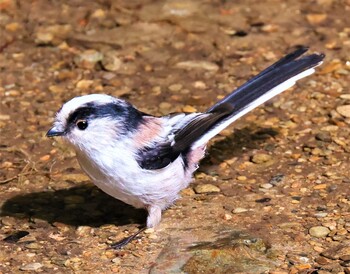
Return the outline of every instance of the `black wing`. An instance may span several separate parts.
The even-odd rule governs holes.
[[[137,157],[137,161],[140,167],[144,169],[150,170],[154,170],[164,168],[172,162],[176,160],[176,159],[181,153],[173,151],[170,141],[169,143],[156,144],[153,146],[146,147],[138,151]]]
[[[163,143],[157,143],[142,149],[138,152],[138,162],[140,166],[145,169],[152,170],[163,168],[178,158],[182,154],[185,166],[186,164],[186,155],[194,141],[198,139],[213,126],[226,117],[232,112],[231,106],[227,104],[223,104],[216,112],[205,114],[199,113],[180,127],[174,126],[174,130],[168,133],[174,136],[173,140],[169,141],[168,140]],[[179,121],[180,125],[181,121]]]
[[[226,112],[221,111],[221,112],[207,114],[199,113],[194,115],[192,114],[188,114],[171,126],[172,128],[169,132],[167,137],[172,136],[172,138],[166,139],[162,142],[157,142],[138,151],[137,156],[138,162],[141,168],[152,170],[164,168],[169,164],[174,161],[182,154],[185,166],[186,164],[186,155],[193,143],[193,139],[199,138],[205,133],[208,128],[220,119],[231,112],[231,110],[227,110]]]

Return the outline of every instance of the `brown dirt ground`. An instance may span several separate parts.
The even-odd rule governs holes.
[[[184,1],[114,1],[102,0],[94,1],[0,0],[0,207],[0,240],[12,235],[12,239],[0,242],[0,273],[18,273],[24,271],[51,273],[132,273],[148,272],[153,266],[153,273],[170,273],[162,256],[177,241],[192,242],[215,239],[219,231],[243,231],[262,240],[273,256],[274,265],[265,269],[265,273],[350,273],[350,190],[349,169],[350,143],[349,136],[350,114],[340,111],[339,106],[350,104],[350,2],[343,0],[287,1]],[[324,52],[327,58],[316,74],[301,81],[293,88],[250,113],[214,139],[191,187],[183,192],[182,199],[164,213],[161,225],[155,232],[146,234],[120,251],[107,250],[109,244],[133,232],[144,221],[145,213],[114,200],[95,188],[80,171],[73,152],[62,143],[45,137],[55,113],[64,102],[77,95],[92,93],[106,93],[126,99],[143,111],[156,115],[177,111],[201,111],[297,45],[309,45],[312,51]],[[192,188],[203,183],[220,187],[220,192],[197,194]],[[320,237],[311,236],[309,229],[317,226],[328,229],[329,233]],[[197,67],[190,69],[183,68],[183,61],[192,61]],[[187,265],[186,272],[197,273],[196,263]],[[222,273],[220,266],[210,272]],[[265,158],[260,164],[254,158]]]

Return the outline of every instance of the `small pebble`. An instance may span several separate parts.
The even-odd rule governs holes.
[[[150,239],[158,239],[158,236],[155,234],[151,234],[147,237]]]
[[[193,189],[191,188],[186,188],[185,190],[184,188],[181,192],[181,196],[191,196],[195,195],[195,193]]]
[[[47,161],[49,160],[51,156],[49,155],[45,155],[41,157],[40,156],[40,161],[44,161],[42,162]]]
[[[192,113],[197,111],[197,109],[192,106],[188,105],[187,105],[182,108],[183,112],[185,112]]]
[[[339,258],[340,260],[345,261],[350,261],[350,254],[344,254],[346,255],[341,255]]]
[[[4,225],[8,226],[12,226],[16,225],[16,222],[14,218],[9,216],[2,216],[1,219],[1,223]]]
[[[309,234],[314,237],[321,238],[323,238],[327,236],[330,232],[330,231],[327,227],[319,226],[314,226],[316,227],[311,227],[309,230]]]
[[[87,226],[79,226],[78,228],[77,226],[76,233],[77,235],[83,237],[92,233],[93,229],[91,227]]]
[[[269,183],[266,183],[262,184],[259,186],[265,189],[269,189],[273,187],[273,185]]]
[[[210,71],[215,72],[219,70],[219,66],[214,63],[213,63],[206,61],[184,61],[176,64],[175,67],[183,69],[191,70],[194,69],[201,69]]]
[[[271,201],[271,198],[267,197],[263,198],[255,200],[256,203],[266,203]]]
[[[327,19],[327,14],[322,13],[318,14],[317,13],[313,14],[307,14],[306,19],[307,17],[308,22],[312,25],[317,25],[321,23]]]
[[[323,218],[328,216],[328,213],[324,212],[321,212],[313,214],[315,215],[315,217],[319,218]]]
[[[226,220],[231,220],[233,218],[232,215],[226,213],[225,215],[224,213],[223,219]]]
[[[336,229],[337,223],[334,221],[327,221],[329,222],[325,221],[327,222],[322,222],[322,226],[326,227],[333,231],[334,230]]]
[[[197,185],[194,189],[194,191],[198,194],[207,193],[216,192],[220,192],[220,188],[217,187],[217,186],[210,184],[199,184],[201,185]]]
[[[243,213],[248,211],[248,209],[237,207],[239,208],[234,208],[236,209],[232,210],[232,213],[239,214],[239,213]]]
[[[298,270],[302,270],[309,269],[312,267],[310,264],[300,264],[295,266]]]
[[[343,116],[347,118],[349,118],[350,116],[350,105],[344,105],[342,106],[338,106],[336,109],[337,112]]]
[[[89,179],[87,175],[83,174],[64,174],[61,178],[61,180],[65,181],[69,181],[77,183],[81,183],[87,181],[89,181]]]
[[[6,161],[1,164],[1,168],[9,168],[13,166],[13,163],[8,161]]]
[[[154,228],[148,228],[143,232],[146,234],[150,234],[154,233],[155,229],[154,231]]]
[[[183,87],[182,84],[173,84],[171,85],[167,88],[171,91],[176,92],[180,91]]]
[[[20,266],[20,270],[25,271],[34,271],[38,270],[44,266],[40,263],[30,263],[28,264],[21,267]]]
[[[326,189],[327,188],[327,184],[320,184],[315,186],[312,188],[316,190]]]
[[[300,265],[307,264],[310,260],[310,259],[306,254],[292,253],[287,253],[286,256],[289,262],[295,265]]]
[[[316,252],[321,253],[324,249],[322,247],[318,246],[314,246],[313,248]]]
[[[53,42],[54,37],[53,33],[50,33],[45,31],[41,31],[35,34],[35,43],[41,45],[46,45],[51,44],[52,40]]]
[[[29,243],[25,245],[26,248],[35,250],[43,248],[42,247],[42,246],[35,242],[31,242],[33,243]]]
[[[0,114],[0,120],[4,120],[2,121],[9,120],[10,119],[10,115]]]
[[[261,29],[264,33],[265,32],[269,33],[278,31],[279,28],[278,25],[274,24],[267,24],[263,26],[262,25]]]
[[[117,257],[111,260],[114,264],[120,265],[121,263],[121,258]]]
[[[21,27],[21,25],[19,23],[15,22],[11,23],[10,23],[5,26],[6,30],[13,32],[14,32],[20,29]]]
[[[340,95],[340,98],[348,100],[350,100],[350,94],[344,94]]]
[[[331,142],[332,140],[332,138],[329,132],[327,131],[322,131],[316,134],[316,139],[322,141],[327,142]]]
[[[201,81],[197,81],[193,83],[193,86],[198,89],[206,89],[206,87],[207,87],[205,83]]]
[[[56,94],[64,92],[64,88],[61,86],[56,85],[52,85],[47,88],[53,93],[58,93]]]
[[[330,261],[328,261],[330,260],[322,256],[319,257],[318,256],[315,260],[318,264],[323,265],[329,264]]]
[[[20,91],[16,90],[8,90],[10,91],[6,91],[5,94],[7,96],[16,97],[21,95]]]
[[[111,51],[104,54],[101,63],[102,65],[105,70],[114,72],[119,70],[121,67],[123,63],[121,59],[118,57],[116,52]]]
[[[282,182],[285,176],[282,174],[278,174],[274,176],[273,176],[269,182],[271,184],[275,186]]]
[[[95,50],[89,49],[90,50],[86,50],[75,57],[74,60],[75,64],[80,67],[86,69],[93,69],[97,63],[103,59],[103,55],[99,52]]]
[[[321,130],[325,131],[334,132],[338,131],[339,127],[335,125],[329,125],[322,127]]]
[[[93,85],[94,81],[92,80],[81,80],[79,81],[78,81],[76,85],[77,89],[84,90],[88,89]]]
[[[170,109],[172,106],[173,105],[167,102],[161,102],[159,106],[160,109],[163,110],[167,111],[170,110]]]
[[[273,159],[272,158],[270,155],[266,154],[256,154],[252,156],[251,161],[254,163],[258,164],[262,164],[267,162]]]

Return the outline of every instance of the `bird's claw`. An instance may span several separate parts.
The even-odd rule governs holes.
[[[138,235],[146,229],[146,227],[142,227],[144,228],[139,229],[136,233],[117,242],[112,244],[109,249],[113,249],[117,250],[120,249],[125,246],[138,236]]]

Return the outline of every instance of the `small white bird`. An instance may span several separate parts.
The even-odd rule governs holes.
[[[172,205],[179,197],[179,192],[188,186],[200,160],[204,157],[207,142],[237,119],[261,104],[294,85],[296,81],[313,73],[315,67],[321,64],[324,54],[313,54],[301,57],[308,49],[301,47],[283,58],[254,77],[203,113],[182,113],[172,114],[162,117],[155,117],[141,112],[125,101],[108,95],[92,94],[74,98],[63,105],[56,115],[54,125],[47,133],[47,137],[62,136],[74,148],[81,167],[98,187],[113,197],[137,208],[145,208],[148,213],[146,228],[154,227],[160,222],[162,211]],[[112,246],[118,249],[134,238],[143,228],[136,234]]]

